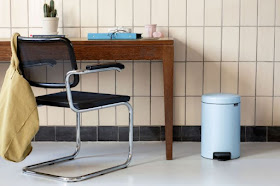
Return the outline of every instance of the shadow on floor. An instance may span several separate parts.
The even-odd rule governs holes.
[[[244,157],[246,157],[258,155],[266,155],[266,154],[278,151],[280,151],[280,143],[275,143],[257,142],[252,142],[248,143],[244,142],[246,143],[241,143],[240,154],[241,152],[241,158]],[[275,145],[276,144],[278,145]]]
[[[242,142],[240,146],[240,157],[243,158],[253,156],[260,156],[264,155],[265,156],[270,153],[277,152],[275,151],[280,151],[280,143],[276,143],[258,142]],[[186,142],[183,148],[182,149],[182,145],[174,143],[174,147],[173,151],[174,157],[173,159],[180,159],[193,156],[193,157],[197,158],[201,156],[201,147],[200,143],[190,142]]]

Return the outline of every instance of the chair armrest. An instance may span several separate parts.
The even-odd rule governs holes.
[[[113,70],[120,71],[126,67],[123,64],[119,63],[102,63],[104,64],[90,65],[86,66],[86,69],[82,70],[74,70],[67,72],[66,77],[69,76],[76,74],[76,75],[80,75],[92,73],[108,71]]]
[[[117,68],[121,69],[121,70],[125,68],[125,66],[123,64],[119,63],[101,63],[103,64],[90,65],[86,66],[86,69],[88,70],[92,70],[103,69],[110,68],[114,67],[112,68]]]
[[[65,80],[65,84],[66,88],[68,102],[71,109],[76,112],[83,112],[74,106],[72,96],[70,84],[70,76],[73,75],[80,75],[92,73],[108,71],[113,70],[122,71],[120,70],[124,69],[124,65],[120,63],[105,63],[101,64],[95,65],[90,65],[86,67],[86,70],[74,70],[67,72]],[[85,111],[84,109],[83,111]]]

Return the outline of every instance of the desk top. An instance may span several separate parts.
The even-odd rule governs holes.
[[[149,39],[145,38],[144,39],[130,40],[87,40],[87,38],[70,38],[73,45],[77,60],[159,60],[163,59],[163,55],[165,52],[166,48],[170,47],[173,48],[174,46],[174,40],[171,38]],[[11,55],[10,38],[1,39],[0,37],[0,61],[9,61]]]
[[[152,39],[147,38],[132,40],[89,40],[86,38],[69,38],[73,45],[85,45],[89,44],[100,45],[173,45],[174,43],[174,42],[173,38],[158,38],[160,39],[150,38]],[[0,45],[7,45],[10,41],[10,39],[8,38],[0,38]]]

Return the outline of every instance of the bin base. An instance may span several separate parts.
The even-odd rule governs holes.
[[[226,161],[231,159],[231,153],[229,152],[214,152],[213,155],[213,159],[215,159],[219,161]]]
[[[203,156],[201,153],[201,157],[206,159],[213,160],[223,161],[232,160],[240,158],[240,156],[236,157],[231,157],[230,159],[224,160],[220,160],[217,158],[213,158],[213,156]],[[214,154],[214,153],[213,152],[213,154]]]

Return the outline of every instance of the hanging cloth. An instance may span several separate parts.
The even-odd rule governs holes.
[[[5,76],[0,95],[0,156],[7,160],[15,162],[19,162],[25,159],[29,155],[32,150],[31,142],[33,138],[37,132],[39,128],[39,122],[38,111],[35,97],[31,88],[27,80],[23,77],[19,68],[19,60],[17,56],[17,37],[20,35],[16,32],[11,39],[11,47],[12,53],[11,62]]]

